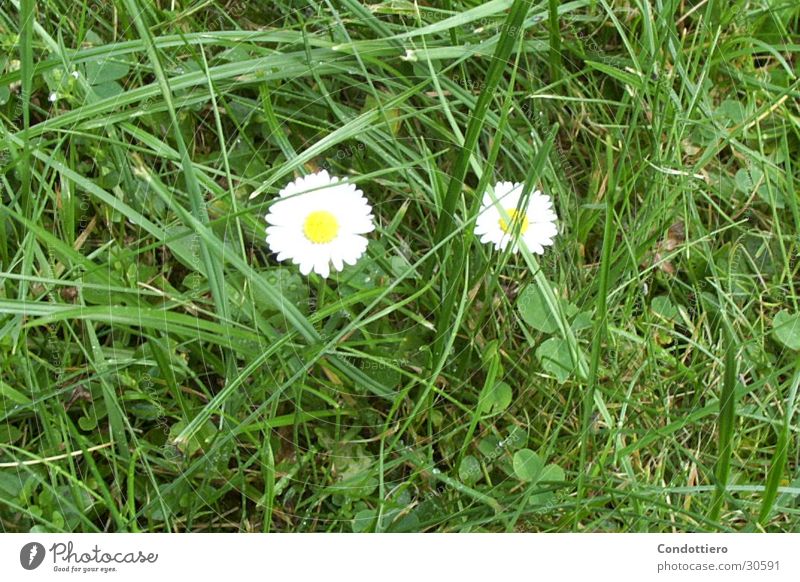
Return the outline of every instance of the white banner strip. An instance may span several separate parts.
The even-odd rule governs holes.
[[[759,581],[800,580],[800,534],[172,534],[4,534],[0,536],[0,570],[3,580],[106,580],[114,582],[152,580],[234,580],[245,575],[247,580],[403,581],[449,580],[490,582],[509,580],[632,580],[724,580]]]

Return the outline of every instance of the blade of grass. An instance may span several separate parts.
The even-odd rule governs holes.
[[[709,519],[716,522],[720,515],[729,478],[732,452],[732,445],[734,430],[736,382],[737,370],[736,346],[727,326],[723,326],[726,345],[723,381],[719,404],[718,439],[718,457],[716,475],[716,487],[709,514]]]
[[[470,116],[463,144],[460,149],[438,217],[433,239],[434,246],[444,239],[453,228],[458,200],[463,189],[471,156],[474,154],[487,115],[488,109],[505,70],[515,42],[515,36],[519,33],[529,7],[528,0],[515,0],[504,23],[502,33],[488,71],[485,85],[482,89],[473,111]],[[448,334],[443,331],[450,326],[455,302],[458,295],[456,289],[447,289],[448,284],[458,284],[468,250],[464,245],[456,244],[451,255],[452,259],[445,261],[445,254],[439,253],[439,261],[443,271],[441,297],[446,298],[436,316],[436,327],[438,334],[432,350],[433,361],[439,360]],[[431,278],[434,267],[433,261],[427,269],[427,279]]]
[[[586,463],[591,435],[590,426],[597,385],[597,376],[603,342],[607,333],[608,319],[607,308],[609,273],[615,233],[614,207],[616,188],[616,176],[612,145],[609,137],[606,142],[606,168],[608,181],[605,196],[605,217],[596,303],[596,316],[599,320],[593,336],[588,385],[582,404],[580,455],[577,488],[577,497],[579,504],[585,495]],[[576,513],[575,518],[577,522],[580,514]]]
[[[21,98],[24,131],[29,130],[31,123],[30,108],[34,73],[33,52],[33,37],[32,33],[35,16],[35,0],[21,0],[19,7],[20,29],[20,36],[19,40],[21,84],[22,91]],[[22,186],[20,194],[23,205],[23,215],[28,219],[32,210],[31,201],[31,174],[30,161],[31,143],[26,141],[23,147],[22,161],[20,170]]]
[[[548,27],[549,25],[549,39],[550,43],[549,50],[550,80],[551,84],[555,84],[559,82],[561,78],[562,65],[561,58],[561,41],[560,24],[558,10],[559,0],[548,0],[549,10]]]
[[[788,456],[792,424],[792,420],[796,411],[796,404],[798,389],[800,385],[800,357],[795,364],[796,370],[791,383],[785,405],[784,422],[780,432],[773,457],[768,471],[765,489],[759,513],[758,522],[762,527],[766,527],[774,506],[780,484],[783,478]]]

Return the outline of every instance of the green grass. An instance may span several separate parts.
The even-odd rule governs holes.
[[[800,152],[800,10],[791,0],[608,2],[604,0],[452,2],[323,2],[12,0],[0,6],[0,370],[0,531],[800,531],[799,348]],[[325,281],[276,262],[266,246],[263,215],[284,183],[322,167],[356,182],[373,204],[378,226],[360,263]],[[545,255],[499,253],[479,243],[471,231],[485,189],[499,180],[522,181],[553,196],[561,233]]]

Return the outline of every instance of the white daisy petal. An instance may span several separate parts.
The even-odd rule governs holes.
[[[319,256],[316,261],[314,268],[315,272],[324,278],[328,277],[330,273],[329,263],[330,259],[326,256]]]
[[[304,261],[299,264],[299,269],[301,273],[305,276],[309,275],[314,265],[314,263],[310,261]]]
[[[528,245],[530,251],[540,255],[542,255],[544,252],[543,246],[537,243],[533,243],[530,245]]]
[[[334,268],[337,272],[341,272],[344,268],[343,260],[341,256],[341,253],[338,249],[331,252],[331,262]]]

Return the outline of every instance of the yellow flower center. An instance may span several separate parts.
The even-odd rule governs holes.
[[[327,243],[336,238],[339,230],[339,224],[335,216],[330,212],[323,210],[311,212],[307,217],[304,223],[303,230],[307,239],[313,243],[322,244]]]
[[[499,225],[502,231],[507,234],[517,230],[520,234],[524,234],[528,228],[529,224],[528,218],[526,213],[520,212],[513,208],[505,210],[511,221],[510,225],[502,216],[499,220]]]

